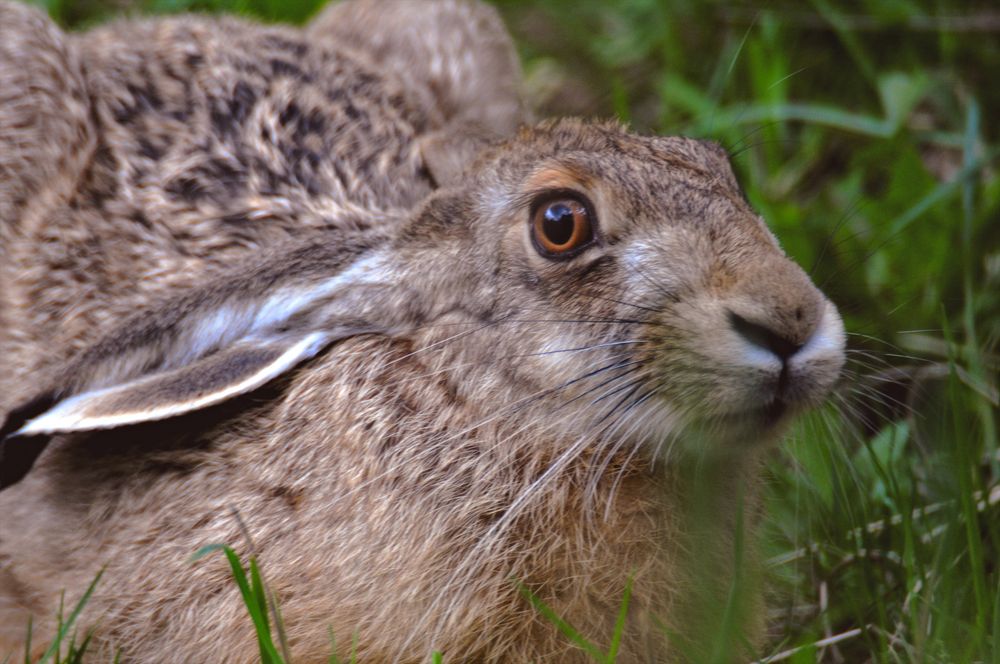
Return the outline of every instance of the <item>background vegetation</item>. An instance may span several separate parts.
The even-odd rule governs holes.
[[[496,0],[523,52],[527,93],[540,114],[618,115],[643,131],[716,138],[730,149],[750,201],[767,220],[789,252],[839,305],[850,333],[850,365],[843,387],[826,411],[803,422],[771,463],[762,541],[771,591],[771,643],[761,659],[797,662],[1000,662],[1000,454],[997,431],[1000,322],[1000,181],[996,173],[1000,136],[996,120],[1000,111],[1000,6],[947,0],[816,0],[733,4],[692,0]],[[46,7],[59,22],[74,28],[124,12],[226,11],[293,23],[305,20],[323,0],[47,0]]]

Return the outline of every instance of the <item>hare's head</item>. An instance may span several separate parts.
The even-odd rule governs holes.
[[[181,294],[122,325],[121,329],[80,355],[44,395],[7,419],[7,454],[24,443],[19,437],[120,426],[187,413],[250,391],[347,336],[373,333],[412,339],[417,352],[433,353],[442,371],[451,371],[466,402],[483,411],[505,412],[569,433],[623,436],[656,444],[692,432],[726,449],[767,437],[791,412],[822,400],[837,378],[843,361],[843,328],[835,308],[783,252],[768,229],[743,198],[721,147],[692,139],[635,136],[616,125],[563,121],[522,130],[514,139],[485,147],[463,174],[435,194],[390,236],[331,237],[283,250],[199,291]]]
[[[442,248],[428,267],[450,281],[448,302],[458,300],[484,328],[450,343],[472,362],[501,362],[523,383],[514,397],[553,396],[564,423],[587,427],[612,420],[632,434],[657,438],[694,429],[719,439],[759,439],[797,409],[820,402],[836,380],[843,362],[844,332],[835,307],[782,251],[773,235],[745,200],[723,149],[714,143],[675,137],[647,137],[630,134],[617,125],[563,121],[523,130],[518,137],[483,152],[457,190],[443,193],[411,227],[413,234],[428,233],[428,246]],[[427,231],[427,217],[439,219],[441,230]]]

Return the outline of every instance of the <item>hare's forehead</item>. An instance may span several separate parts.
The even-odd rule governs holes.
[[[692,199],[712,195],[740,195],[738,190],[733,190],[720,172],[704,162],[693,157],[691,153],[660,149],[641,144],[629,151],[613,145],[602,150],[557,152],[544,159],[535,160],[526,164],[517,177],[517,188],[524,190],[567,187],[601,191],[610,195],[621,204],[688,204]]]

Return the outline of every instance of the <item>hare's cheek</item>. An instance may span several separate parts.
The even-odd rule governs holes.
[[[582,377],[608,363],[607,345],[587,334],[581,329],[578,334],[572,328],[572,323],[560,327],[569,329],[557,329],[544,332],[536,337],[533,351],[523,354],[518,361],[521,371],[530,372],[539,384],[543,384],[555,389],[563,385],[566,392],[573,392],[576,383],[583,383]]]

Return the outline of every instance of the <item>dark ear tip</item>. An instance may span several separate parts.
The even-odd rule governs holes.
[[[21,480],[29,472],[35,461],[42,453],[50,440],[50,436],[19,437],[14,435],[27,421],[41,414],[53,406],[57,400],[55,393],[45,393],[10,411],[0,430],[0,491]]]
[[[25,425],[30,420],[40,415],[54,406],[59,401],[59,395],[50,391],[38,395],[9,412],[0,430],[0,441],[5,440]]]
[[[24,438],[8,436],[0,441],[0,491],[16,483],[25,477],[32,467],[34,463],[44,450],[50,440],[50,436],[39,436]]]

